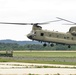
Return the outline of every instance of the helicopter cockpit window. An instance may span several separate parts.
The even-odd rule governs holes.
[[[36,34],[36,32],[32,31],[31,30],[31,34]]]
[[[32,32],[31,30],[31,34],[34,34],[33,30]]]
[[[44,33],[39,34],[42,36],[44,36]]]

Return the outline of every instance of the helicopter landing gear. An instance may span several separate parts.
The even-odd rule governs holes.
[[[70,44],[69,46],[68,44],[68,48],[71,48]]]
[[[55,46],[53,45],[55,44],[50,44],[51,47]]]
[[[52,47],[55,45],[53,43],[49,45]],[[43,46],[46,47],[47,45],[48,44],[44,43]]]
[[[43,46],[46,47],[47,45],[48,44],[44,43]]]

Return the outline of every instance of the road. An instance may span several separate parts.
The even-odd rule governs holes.
[[[72,75],[76,74],[76,69],[72,67],[75,67],[76,67],[76,66],[72,65],[63,65],[49,64],[41,64],[27,63],[22,63],[10,62],[6,62],[4,63],[0,63],[0,75],[22,75],[35,74],[43,75],[46,74],[56,74],[67,75],[74,74]],[[37,68],[34,66],[56,66],[60,67],[58,66],[63,67],[70,67],[72,68]]]

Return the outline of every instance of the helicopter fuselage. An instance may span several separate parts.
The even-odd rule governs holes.
[[[76,35],[73,35],[70,33],[69,32],[65,33],[52,31],[42,30],[35,30],[33,31],[29,34],[27,36],[29,39],[38,41],[52,43],[63,44],[66,45],[64,44],[71,45],[75,45],[76,43]]]

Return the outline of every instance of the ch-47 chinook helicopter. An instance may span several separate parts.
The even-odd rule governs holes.
[[[39,23],[16,23],[4,22],[0,22],[0,24],[8,24],[21,25],[33,25],[32,30],[27,36],[29,39],[34,40],[41,42],[44,42],[43,46],[47,46],[46,42],[51,44],[49,45],[53,47],[54,45],[54,43],[59,44],[68,45],[68,49],[69,47],[70,49],[71,45],[76,45],[76,27],[71,27],[68,32],[65,33],[52,31],[43,30],[41,26],[39,25],[50,24],[48,23],[53,22],[62,21],[63,20],[71,23],[76,25],[76,23],[72,22],[68,20],[57,17],[59,19],[57,20],[47,22]]]

